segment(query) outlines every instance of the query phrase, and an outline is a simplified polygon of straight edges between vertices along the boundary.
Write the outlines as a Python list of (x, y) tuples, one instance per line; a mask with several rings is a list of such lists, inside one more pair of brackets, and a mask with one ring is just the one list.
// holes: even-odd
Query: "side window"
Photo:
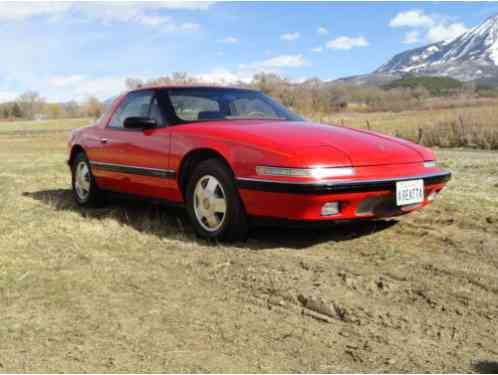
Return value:
[(139, 92), (133, 93), (128, 96), (115, 112), (108, 126), (112, 128), (123, 128), (123, 124), (125, 119), (129, 117), (145, 117), (149, 116), (149, 112), (151, 101), (154, 95), (154, 91), (143, 91)]
[(204, 120), (213, 119), (219, 119), (224, 117), (221, 112), (219, 103), (213, 99), (200, 96), (170, 94), (170, 100), (177, 117), (181, 120), (186, 121)]
[(263, 115), (267, 117), (277, 117), (277, 114), (271, 106), (258, 98), (241, 98), (235, 100), (230, 103), (231, 114), (235, 116), (246, 116), (250, 117), (252, 115)]

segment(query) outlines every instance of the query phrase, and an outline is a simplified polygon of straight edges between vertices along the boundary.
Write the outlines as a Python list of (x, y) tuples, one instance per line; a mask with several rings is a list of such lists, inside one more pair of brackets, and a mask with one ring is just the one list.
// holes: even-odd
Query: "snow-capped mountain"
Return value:
[(498, 15), (489, 18), (481, 24), (451, 41), (434, 43), (427, 46), (406, 51), (394, 56), (391, 60), (376, 70), (374, 74), (388, 74), (396, 75), (410, 73), (418, 75), (447, 76), (464, 81), (494, 79), (498, 78)]

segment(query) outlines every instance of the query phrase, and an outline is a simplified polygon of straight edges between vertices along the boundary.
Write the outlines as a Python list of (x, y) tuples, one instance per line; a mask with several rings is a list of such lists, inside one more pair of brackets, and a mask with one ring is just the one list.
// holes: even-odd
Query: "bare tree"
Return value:
[(67, 117), (71, 118), (75, 118), (79, 116), (80, 114), (80, 107), (78, 103), (74, 100), (72, 101), (62, 104), (64, 108), (65, 114), (66, 112)]
[(17, 102), (20, 108), (23, 117), (27, 119), (34, 119), (36, 115), (42, 112), (45, 101), (37, 92), (33, 91), (27, 91), (22, 94), (18, 97)]
[(83, 104), (82, 107), (82, 114), (89, 117), (96, 118), (100, 117), (100, 114), (101, 116), (103, 110), (103, 106), (101, 102), (94, 96), (89, 96)]
[(125, 82), (126, 87), (130, 90), (136, 89), (141, 87), (144, 86), (144, 83), (142, 79), (136, 78), (127, 78)]

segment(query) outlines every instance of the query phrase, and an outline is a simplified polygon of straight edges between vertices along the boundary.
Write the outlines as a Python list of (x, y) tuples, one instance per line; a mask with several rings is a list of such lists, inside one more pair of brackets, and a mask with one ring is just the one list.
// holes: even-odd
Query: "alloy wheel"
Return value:
[(214, 176), (206, 175), (198, 180), (194, 192), (194, 211), (198, 222), (207, 232), (216, 232), (221, 228), (225, 220), (227, 208), (227, 202), (225, 192), (220, 182)]
[(74, 185), (75, 187), (76, 193), (80, 201), (84, 202), (88, 200), (90, 192), (91, 185), (90, 184), (90, 172), (87, 163), (83, 161), (78, 163), (76, 168)]

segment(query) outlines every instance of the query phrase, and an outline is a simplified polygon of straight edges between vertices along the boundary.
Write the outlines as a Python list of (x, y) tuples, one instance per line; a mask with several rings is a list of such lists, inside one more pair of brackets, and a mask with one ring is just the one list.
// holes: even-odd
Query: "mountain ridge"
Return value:
[(337, 81), (357, 84), (374, 84), (378, 81), (386, 83), (407, 74), (422, 76), (440, 76), (453, 78), (462, 81), (478, 81), (482, 82), (491, 81), (498, 81), (498, 14), (488, 18), (479, 25), (450, 41), (441, 41), (412, 49), (396, 54), (388, 61), (370, 74), (342, 78)]

